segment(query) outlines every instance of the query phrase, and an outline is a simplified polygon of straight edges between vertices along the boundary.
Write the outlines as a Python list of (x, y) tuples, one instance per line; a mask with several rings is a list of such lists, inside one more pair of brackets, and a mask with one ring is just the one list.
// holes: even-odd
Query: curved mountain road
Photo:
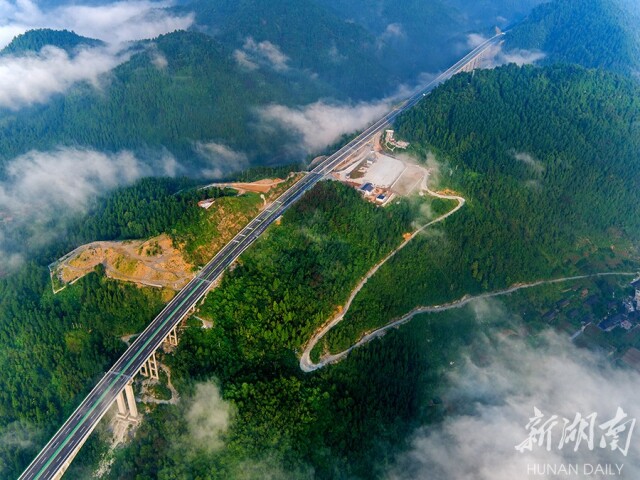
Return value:
[(547, 284), (561, 283), (596, 277), (611, 276), (637, 276), (637, 272), (604, 272), (586, 275), (572, 276), (521, 284), (517, 284), (505, 289), (473, 296), (466, 296), (452, 302), (440, 305), (416, 307), (406, 314), (392, 321), (386, 325), (364, 335), (351, 347), (339, 353), (322, 356), (316, 364), (310, 359), (311, 352), (320, 340), (332, 329), (343, 320), (349, 310), (354, 299), (367, 282), (378, 270), (385, 263), (408, 244), (411, 240), (428, 227), (444, 220), (455, 213), (464, 205), (465, 201), (463, 197), (452, 195), (446, 195), (431, 191), (427, 186), (425, 181), (424, 187), (428, 194), (437, 198), (457, 200), (458, 204), (454, 209), (419, 228), (397, 248), (378, 263), (365, 275), (352, 292), (342, 311), (335, 316), (313, 335), (305, 347), (300, 359), (300, 369), (305, 372), (311, 372), (342, 360), (353, 350), (371, 341), (384, 335), (389, 329), (398, 327), (409, 322), (417, 315), (428, 313), (436, 313), (461, 308), (474, 301), (492, 298), (510, 294), (519, 290), (531, 288)]
[[(311, 372), (342, 360), (353, 350), (373, 340), (382, 336), (389, 330), (407, 323), (417, 315), (428, 313), (436, 313), (461, 308), (476, 300), (487, 299), (510, 294), (519, 290), (531, 288), (547, 284), (561, 283), (596, 277), (611, 276), (637, 276), (637, 272), (604, 272), (593, 274), (559, 278), (515, 285), (506, 289), (473, 296), (465, 296), (458, 300), (441, 305), (416, 307), (405, 315), (365, 335), (348, 349), (336, 354), (323, 356), (318, 363), (313, 363), (308, 356), (311, 350), (306, 348), (300, 361), (300, 368), (306, 372)], [(322, 335), (316, 334), (313, 338), (314, 342), (311, 348), (323, 337), (330, 328), (321, 330)], [(336, 322), (331, 327), (335, 326)]]
[(354, 347), (344, 352), (337, 354), (339, 358), (334, 355), (327, 357), (317, 364), (312, 363), (310, 356), (311, 352), (316, 345), (326, 334), (330, 330), (343, 320), (344, 317), (349, 310), (354, 299), (367, 282), (379, 269), (383, 265), (405, 247), (419, 234), (429, 227), (444, 220), (454, 214), (464, 206), (466, 200), (460, 196), (443, 194), (430, 190), (427, 184), (427, 175), (423, 182), (423, 189), (431, 196), (437, 198), (457, 201), (457, 205), (450, 211), (427, 223), (415, 231), (396, 248), (379, 262), (371, 268), (354, 289), (348, 299), (342, 311), (335, 316), (318, 331), (314, 335), (306, 345), (300, 360), (300, 368), (306, 372), (311, 372), (327, 364), (342, 358)]

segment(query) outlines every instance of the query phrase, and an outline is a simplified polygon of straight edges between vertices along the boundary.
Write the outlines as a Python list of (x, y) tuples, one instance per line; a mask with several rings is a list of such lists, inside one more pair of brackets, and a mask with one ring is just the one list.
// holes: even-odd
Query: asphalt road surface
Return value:
[(292, 204), (343, 161), (406, 110), (412, 107), (439, 84), (454, 75), (465, 65), (482, 54), (488, 48), (499, 43), (504, 34), (500, 34), (477, 47), (428, 84), (376, 122), (335, 153), (325, 159), (285, 192), (273, 203), (256, 217), (202, 269), (196, 277), (179, 292), (176, 296), (136, 339), (123, 355), (103, 377), (21, 475), (19, 479), (52, 479), (73, 456), (111, 406), (128, 381), (132, 379), (151, 355), (162, 343), (168, 334), (206, 293), (212, 284), (265, 230), (276, 219)]

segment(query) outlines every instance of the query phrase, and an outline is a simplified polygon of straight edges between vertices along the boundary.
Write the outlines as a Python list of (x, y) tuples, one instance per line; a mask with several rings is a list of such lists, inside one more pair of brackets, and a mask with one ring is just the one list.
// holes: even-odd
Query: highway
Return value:
[(428, 84), (422, 87), (389, 113), (370, 126), (350, 142), (320, 163), (286, 191), (239, 232), (166, 306), (137, 338), (97, 384), (35, 458), (19, 478), (24, 479), (50, 479), (55, 477), (68, 460), (72, 459), (128, 382), (134, 377), (153, 352), (159, 348), (169, 333), (205, 295), (214, 281), (279, 217), (298, 199), (359, 148), (406, 110), (412, 107), (439, 84), (454, 75), (465, 65), (479, 56), (490, 47), (499, 43), (504, 34), (499, 34), (478, 46)]

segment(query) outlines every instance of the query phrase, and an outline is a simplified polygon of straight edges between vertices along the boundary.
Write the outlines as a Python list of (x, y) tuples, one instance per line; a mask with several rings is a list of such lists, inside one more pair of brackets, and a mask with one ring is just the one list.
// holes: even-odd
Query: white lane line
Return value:
[[(476, 50), (471, 52), (465, 57), (461, 60), (455, 65), (445, 72), (446, 73), (440, 76), (435, 80), (445, 79), (445, 77), (450, 77), (453, 72), (454, 67), (457, 67), (462, 64), (469, 61), (474, 57), (479, 55), (485, 51), (490, 45), (494, 43), (495, 39), (489, 39), (486, 43), (482, 45)], [(142, 338), (147, 331), (152, 329), (156, 327), (155, 322), (151, 322), (145, 330), (140, 334), (138, 338)], [(173, 307), (173, 302), (169, 302), (165, 307), (161, 313), (157, 316), (159, 317), (168, 310)], [(360, 144), (364, 136), (365, 135), (360, 135), (356, 140), (355, 144)], [(367, 135), (374, 130), (373, 126), (366, 130)], [(299, 194), (292, 196), (294, 200), (299, 197)], [(374, 124), (375, 127), (382, 124), (382, 119), (378, 124)], [(320, 170), (323, 170), (331, 165), (327, 165)], [(431, 84), (435, 86), (436, 81)], [(392, 117), (395, 118), (397, 114)], [(281, 201), (277, 203), (284, 203)], [(398, 114), (403, 112), (399, 111)], [(181, 297), (177, 297), (176, 300), (179, 298)]]

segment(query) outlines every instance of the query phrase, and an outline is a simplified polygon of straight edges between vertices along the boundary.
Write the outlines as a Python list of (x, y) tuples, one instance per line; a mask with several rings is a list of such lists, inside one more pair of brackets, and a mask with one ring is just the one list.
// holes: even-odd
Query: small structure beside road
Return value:
[(406, 149), (409, 147), (410, 143), (405, 141), (399, 141), (394, 138), (395, 132), (394, 130), (389, 129), (385, 131), (385, 145), (393, 151), (395, 148)]

